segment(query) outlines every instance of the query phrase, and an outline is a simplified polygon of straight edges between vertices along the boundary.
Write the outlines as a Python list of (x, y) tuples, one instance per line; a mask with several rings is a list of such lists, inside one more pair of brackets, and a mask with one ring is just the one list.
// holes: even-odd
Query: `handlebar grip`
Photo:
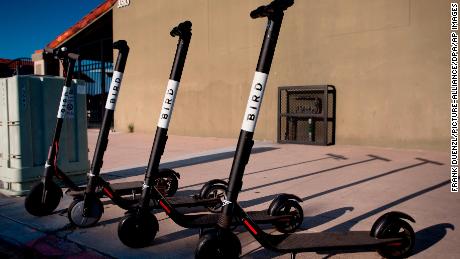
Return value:
[(250, 17), (254, 19), (263, 17), (266, 15), (263, 15), (263, 14), (265, 10), (266, 6), (261, 6), (256, 9), (252, 11), (251, 10)]
[(61, 59), (68, 58), (75, 60), (78, 60), (79, 56), (78, 54), (68, 52), (67, 48), (64, 47), (60, 48), (53, 49), (53, 48), (46, 47), (43, 49), (45, 54), (50, 55), (57, 59)]
[(271, 14), (278, 12), (282, 12), (294, 4), (294, 0), (274, 0), (269, 4), (265, 6), (261, 6), (254, 10), (250, 12), (250, 17), (254, 19), (268, 16)]
[(124, 40), (119, 40), (113, 43), (113, 47), (114, 49), (118, 49), (119, 51), (123, 53), (127, 53), (129, 50), (130, 49), (126, 41)]
[(191, 35), (192, 23), (189, 21), (184, 21), (177, 26), (172, 29), (170, 33), (171, 36), (174, 37), (176, 36), (183, 37), (187, 35)]

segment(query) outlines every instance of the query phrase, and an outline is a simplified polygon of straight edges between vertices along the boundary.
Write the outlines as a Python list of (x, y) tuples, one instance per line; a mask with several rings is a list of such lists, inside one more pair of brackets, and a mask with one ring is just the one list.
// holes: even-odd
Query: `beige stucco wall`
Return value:
[[(447, 150), (449, 145), (449, 51), (450, 0), (298, 0), (286, 13), (277, 48), (255, 137), (259, 139), (276, 140), (277, 116), (277, 86), (331, 84), (337, 87), (337, 143), (407, 148)], [(154, 132), (177, 41), (169, 35), (169, 30), (179, 22), (189, 19), (193, 22), (193, 35), (170, 128), (172, 134), (199, 136), (236, 137), (240, 129), (242, 118), (267, 19), (249, 19), (250, 10), (269, 1), (261, 0), (193, 0), (131, 1), (130, 6), (114, 10), (114, 40), (126, 39), (131, 49), (116, 113), (116, 130), (126, 131), (129, 123), (134, 123), (136, 131)]]

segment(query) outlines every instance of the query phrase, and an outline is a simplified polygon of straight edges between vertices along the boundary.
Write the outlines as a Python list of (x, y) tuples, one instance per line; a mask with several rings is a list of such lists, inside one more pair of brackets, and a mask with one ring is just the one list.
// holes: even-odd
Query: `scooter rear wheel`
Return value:
[(275, 223), (275, 228), (279, 231), (283, 233), (292, 233), (296, 231), (301, 225), (303, 221), (304, 213), (303, 215), (303, 210), (299, 203), (293, 200), (286, 200), (278, 205), (273, 211), (272, 215), (274, 216), (287, 215), (291, 215), (291, 220), (284, 222), (279, 222)]
[(241, 251), (241, 244), (238, 238), (234, 233), (229, 230), (220, 229), (220, 230), (215, 229), (211, 229), (202, 235), (198, 243), (195, 253), (195, 258), (200, 259), (214, 258), (225, 259), (232, 259), (239, 258)]
[(125, 245), (132, 248), (140, 248), (145, 247), (152, 243), (159, 229), (158, 220), (153, 214), (149, 213), (137, 214), (139, 213), (129, 213), (124, 217), (123, 217), (119, 223), (118, 228), (118, 236), (121, 242)]
[(160, 169), (159, 172), (159, 176), (155, 178), (154, 183), (155, 187), (165, 196), (168, 197), (172, 197), (177, 192), (178, 188), (178, 180), (176, 174), (177, 174), (174, 170), (170, 169)]
[[(222, 184), (214, 184), (205, 189), (202, 194), (202, 199), (209, 199), (220, 198), (221, 200), (226, 199), (227, 186)], [(208, 206), (207, 209), (211, 212), (216, 213), (220, 213), (222, 210), (222, 202), (218, 203), (213, 206)]]
[(41, 181), (34, 185), (27, 196), (24, 203), (26, 211), (32, 215), (37, 216), (43, 216), (50, 215), (57, 207), (63, 195), (61, 188), (53, 181), (48, 181), (44, 201), (42, 198), (45, 184)]
[(226, 188), (228, 187), (228, 183), (226, 181), (218, 179), (214, 179), (207, 182), (202, 186), (199, 192), (199, 196), (200, 198), (204, 198), (205, 194), (210, 191), (208, 189), (216, 185), (220, 185)]
[(383, 257), (386, 258), (404, 258), (408, 257), (412, 254), (415, 243), (415, 234), (413, 229), (408, 222), (401, 219), (387, 220), (380, 228), (380, 229), (376, 234), (376, 238), (382, 239), (389, 238), (397, 238), (402, 237), (403, 241), (401, 245), (396, 245), (390, 244), (376, 251)]
[(102, 202), (96, 197), (92, 197), (94, 198), (89, 198), (89, 211), (87, 216), (84, 216), (84, 199), (75, 199), (70, 205), (68, 209), (68, 218), (72, 225), (82, 228), (85, 228), (93, 226), (99, 221), (102, 216), (104, 210)]

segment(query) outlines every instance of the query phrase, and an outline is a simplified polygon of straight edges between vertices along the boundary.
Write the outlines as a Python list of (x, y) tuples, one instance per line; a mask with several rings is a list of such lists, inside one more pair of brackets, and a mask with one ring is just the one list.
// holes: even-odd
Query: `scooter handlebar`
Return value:
[(294, 0), (274, 0), (269, 4), (265, 6), (261, 6), (254, 10), (250, 12), (250, 17), (254, 19), (259, 18), (266, 17), (272, 14), (277, 12), (281, 12), (285, 10), (294, 4)]
[(180, 36), (178, 37), (183, 37), (187, 35), (191, 35), (192, 23), (189, 21), (184, 21), (175, 27), (171, 30), (170, 35), (173, 37)]
[(54, 49), (47, 47), (44, 48), (44, 53), (55, 57), (58, 59), (69, 58), (74, 60), (78, 60), (79, 56), (78, 54), (68, 52), (66, 47), (65, 49), (65, 47)]
[(113, 43), (113, 48), (115, 49), (117, 49), (121, 52), (127, 54), (125, 53), (129, 52), (129, 47), (126, 41), (124, 40), (119, 40)]

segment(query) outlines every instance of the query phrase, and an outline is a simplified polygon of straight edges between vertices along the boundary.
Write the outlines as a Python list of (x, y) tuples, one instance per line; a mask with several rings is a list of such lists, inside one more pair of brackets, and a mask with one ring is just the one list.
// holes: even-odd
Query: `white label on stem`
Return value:
[(113, 74), (109, 92), (107, 98), (105, 107), (106, 109), (115, 110), (116, 103), (119, 92), (120, 91), (121, 83), (123, 77), (123, 73), (114, 70)]
[(164, 99), (162, 105), (162, 107), (158, 123), (158, 127), (166, 129), (169, 127), (169, 123), (171, 118), (174, 105), (174, 103), (179, 85), (179, 81), (169, 80), (168, 83)]
[(71, 88), (66, 86), (64, 86), (62, 91), (60, 103), (58, 109), (57, 118), (63, 119), (64, 118), (65, 118), (67, 108), (67, 104), (69, 100), (69, 93)]
[(74, 108), (76, 99), (75, 98), (75, 85), (74, 87), (70, 87), (70, 91), (68, 93), (66, 107), (66, 113), (65, 117), (68, 119), (73, 119), (74, 117), (74, 112), (75, 114)]
[(244, 116), (242, 125), (241, 129), (250, 132), (254, 132), (261, 105), (263, 98), (266, 82), (269, 75), (261, 72), (255, 72), (255, 73), (249, 97), (248, 99), (246, 111)]

